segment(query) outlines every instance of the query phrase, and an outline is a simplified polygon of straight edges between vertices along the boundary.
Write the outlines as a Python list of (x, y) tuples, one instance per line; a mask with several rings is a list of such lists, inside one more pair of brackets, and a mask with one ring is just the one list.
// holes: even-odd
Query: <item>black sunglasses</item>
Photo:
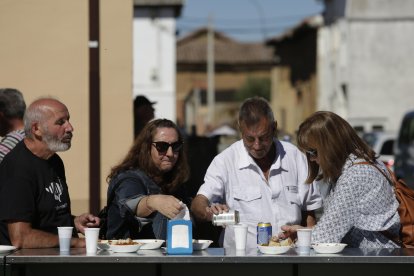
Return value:
[(318, 155), (318, 153), (316, 149), (310, 149), (305, 151), (309, 156), (313, 157), (317, 157)]
[(183, 143), (182, 141), (178, 141), (170, 144), (166, 142), (160, 141), (157, 142), (152, 142), (152, 145), (155, 147), (159, 154), (166, 154), (169, 148), (170, 147), (171, 147), (173, 152), (179, 152), (183, 145)]

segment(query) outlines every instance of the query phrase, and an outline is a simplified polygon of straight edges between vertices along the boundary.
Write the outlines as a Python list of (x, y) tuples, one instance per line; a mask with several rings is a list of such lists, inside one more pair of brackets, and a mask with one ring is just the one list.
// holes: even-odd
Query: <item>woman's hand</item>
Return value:
[(300, 225), (284, 225), (280, 228), (283, 232), (278, 234), (278, 237), (282, 239), (286, 239), (290, 237), (293, 241), (296, 240), (297, 236), (297, 229), (303, 228), (307, 228)]
[(173, 196), (169, 195), (150, 195), (146, 202), (148, 206), (151, 210), (154, 210), (159, 212), (165, 216), (171, 219), (177, 216), (180, 212), (185, 206), (185, 204), (183, 203), (178, 199)]

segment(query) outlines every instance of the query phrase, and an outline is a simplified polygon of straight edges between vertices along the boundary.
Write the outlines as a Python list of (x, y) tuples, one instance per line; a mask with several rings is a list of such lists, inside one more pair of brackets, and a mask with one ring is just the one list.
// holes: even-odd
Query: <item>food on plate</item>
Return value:
[(132, 240), (133, 239), (127, 238), (129, 239), (124, 239), (112, 240), (108, 242), (112, 245), (134, 245), (139, 244), (139, 243)]
[(292, 246), (294, 244), (291, 238), (290, 237), (286, 239), (281, 239), (277, 236), (272, 236), (272, 237), (269, 241), (268, 247), (269, 246)]

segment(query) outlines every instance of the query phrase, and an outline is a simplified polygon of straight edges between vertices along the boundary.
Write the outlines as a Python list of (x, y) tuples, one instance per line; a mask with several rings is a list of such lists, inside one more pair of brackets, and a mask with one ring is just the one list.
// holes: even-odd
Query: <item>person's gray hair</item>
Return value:
[(23, 119), (26, 108), (26, 105), (22, 94), (19, 90), (12, 88), (0, 88), (0, 112), (2, 112), (5, 117), (10, 118), (14, 118)]
[(239, 113), (239, 126), (242, 122), (247, 126), (251, 126), (257, 124), (263, 117), (267, 118), (269, 123), (274, 123), (274, 115), (272, 110), (267, 100), (261, 97), (256, 96), (251, 98), (246, 99), (242, 104)]
[(23, 122), (24, 120), (24, 128), (25, 136), (30, 138), (34, 137), (31, 131), (32, 125), (37, 122), (38, 123), (42, 125), (43, 125), (46, 119), (46, 112), (49, 108), (48, 107), (37, 103), (43, 100), (51, 99), (56, 100), (55, 98), (51, 97), (43, 97), (36, 100), (32, 103), (31, 103), (25, 112)]

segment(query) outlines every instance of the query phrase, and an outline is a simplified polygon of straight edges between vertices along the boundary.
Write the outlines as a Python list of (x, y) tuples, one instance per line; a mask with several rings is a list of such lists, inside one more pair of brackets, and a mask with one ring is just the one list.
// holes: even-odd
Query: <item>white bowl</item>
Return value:
[(197, 251), (200, 250), (204, 250), (208, 248), (213, 241), (211, 240), (204, 240), (198, 239), (200, 240), (193, 240), (193, 250)]
[(314, 243), (316, 244), (312, 244), (312, 246), (315, 251), (316, 252), (322, 254), (333, 254), (341, 252), (347, 245), (348, 244), (342, 243)]
[(9, 245), (0, 245), (0, 253), (3, 253), (10, 252), (17, 249), (17, 247)]
[(290, 246), (264, 246), (258, 245), (259, 251), (264, 254), (273, 254), (271, 255), (283, 254), (287, 252), (290, 248), (293, 248)]
[(110, 248), (114, 253), (130, 253), (138, 251), (142, 245), (143, 244), (135, 244), (131, 245), (111, 245)]
[(110, 250), (110, 245), (109, 240), (99, 240), (97, 245), (98, 249), (105, 250)]
[(146, 250), (159, 249), (165, 241), (160, 239), (139, 239), (137, 240), (132, 240), (135, 242), (142, 243), (142, 245), (140, 248), (140, 250)]

